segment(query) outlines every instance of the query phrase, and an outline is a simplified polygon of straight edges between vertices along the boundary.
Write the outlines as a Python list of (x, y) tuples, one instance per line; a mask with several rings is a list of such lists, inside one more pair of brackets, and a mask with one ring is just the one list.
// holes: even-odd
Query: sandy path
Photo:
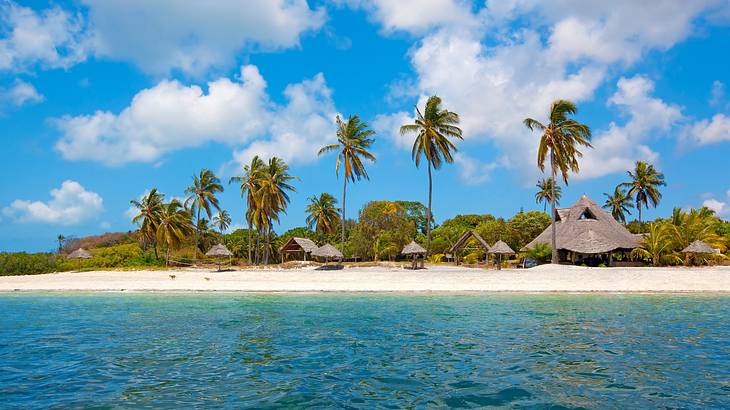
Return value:
[[(262, 292), (321, 292), (326, 291), (349, 292), (475, 292), (483, 291), (524, 292), (730, 292), (730, 267), (696, 268), (591, 268), (546, 265), (526, 270), (504, 270), (500, 271), (439, 266), (419, 271), (380, 267), (372, 268), (353, 268), (337, 271), (318, 271), (311, 268), (284, 270), (245, 270), (229, 272), (214, 272), (207, 270), (67, 272), (54, 274), (0, 277), (0, 291), (59, 291), (66, 290), (89, 291), (239, 291)], [(168, 275), (176, 275), (174, 281)]]

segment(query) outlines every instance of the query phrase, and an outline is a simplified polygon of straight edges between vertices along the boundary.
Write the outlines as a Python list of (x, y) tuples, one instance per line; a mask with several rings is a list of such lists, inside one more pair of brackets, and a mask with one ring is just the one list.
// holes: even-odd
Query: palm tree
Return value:
[(286, 208), (290, 201), (288, 191), (295, 192), (295, 188), (290, 182), (298, 178), (289, 174), (289, 167), (281, 158), (273, 157), (269, 159), (267, 166), (263, 169), (258, 189), (254, 195), (257, 202), (255, 217), (262, 229), (266, 242), (266, 246), (264, 250), (264, 263), (268, 264), (269, 258), (271, 229), (274, 221), (278, 222), (280, 213), (286, 213)]
[(306, 209), (307, 216), (306, 220), (307, 224), (310, 229), (314, 228), (317, 233), (330, 234), (334, 229), (336, 224), (340, 217), (338, 208), (336, 207), (337, 201), (333, 196), (327, 193), (321, 193), (319, 197), (313, 196), (309, 198), (309, 204)]
[(363, 158), (374, 162), (377, 158), (368, 150), (375, 140), (371, 136), (375, 134), (375, 131), (369, 129), (368, 123), (361, 121), (357, 115), (352, 115), (345, 123), (338, 115), (336, 119), (337, 127), (337, 143), (324, 146), (319, 151), (318, 156), (333, 151), (338, 151), (336, 166), (336, 176), (339, 176), (340, 165), (344, 167), (343, 189), (341, 219), (341, 252), (344, 257), (345, 235), (346, 200), (347, 184), (348, 178), (353, 182), (362, 178), (369, 179), (362, 160)]
[[(579, 172), (578, 158), (582, 157), (582, 153), (577, 149), (581, 146), (592, 148), (590, 143), (591, 131), (589, 127), (569, 117), (577, 113), (577, 107), (573, 102), (565, 100), (556, 100), (551, 104), (549, 112), (549, 123), (546, 125), (532, 118), (525, 118), (524, 123), (532, 132), (536, 129), (543, 132), (538, 147), (537, 163), (540, 170), (544, 172), (545, 164), (549, 154), (550, 175), (554, 182), (559, 171), (566, 185), (568, 184), (568, 171), (575, 173)], [(551, 196), (552, 230), (552, 263), (559, 263), (556, 239), (556, 196), (554, 191)], [(557, 183), (551, 185), (555, 187)]]
[(608, 193), (604, 193), (607, 199), (603, 206), (604, 209), (610, 210), (613, 217), (620, 222), (624, 224), (626, 223), (626, 214), (631, 214), (629, 209), (633, 207), (631, 202), (631, 198), (623, 188), (620, 185), (615, 188), (613, 195), (609, 195)]
[(635, 165), (634, 171), (626, 171), (632, 180), (619, 185), (629, 187), (628, 196), (635, 198), (635, 205), (638, 211), (638, 215), (640, 226), (642, 221), (642, 206), (647, 209), (650, 204), (655, 208), (663, 197), (659, 191), (659, 186), (666, 186), (663, 173), (661, 173), (652, 165), (644, 161), (637, 161)]
[(631, 256), (634, 258), (641, 258), (645, 260), (651, 260), (653, 266), (657, 266), (661, 263), (680, 263), (681, 259), (674, 250), (671, 236), (667, 233), (667, 225), (656, 223), (652, 223), (649, 227), (649, 232), (644, 235), (640, 241), (641, 248), (632, 249)]
[(247, 208), (245, 215), (248, 227), (248, 262), (252, 263), (252, 253), (251, 248), (252, 240), (251, 236), (252, 228), (252, 216), (255, 210), (256, 203), (255, 196), (260, 180), (262, 171), (265, 165), (263, 161), (258, 156), (254, 156), (249, 164), (243, 166), (243, 174), (239, 176), (230, 177), (229, 184), (237, 182), (240, 186), (241, 197), (246, 197)]
[[(204, 210), (209, 219), (212, 215), (211, 206), (217, 210), (220, 210), (218, 200), (215, 196), (216, 193), (224, 191), (219, 179), (218, 179), (210, 169), (202, 169), (198, 175), (193, 175), (193, 184), (186, 189), (185, 193), (189, 195), (185, 200), (184, 207), (190, 207), (192, 213), (197, 213), (196, 222), (197, 226), (201, 218), (200, 219), (201, 210)], [(196, 228), (195, 237), (194, 260), (197, 260), (199, 232)]]
[(556, 185), (554, 178), (550, 177), (539, 180), (536, 186), (539, 190), (535, 195), (536, 203), (543, 203), (545, 212), (547, 204), (551, 202), (551, 199), (554, 191), (555, 197), (555, 202), (558, 206), (560, 200), (562, 191), (560, 186)]
[(57, 236), (58, 248), (58, 254), (61, 254), (63, 247), (65, 240), (66, 242), (66, 238), (64, 235), (60, 234)]
[(130, 204), (138, 209), (139, 213), (131, 220), (135, 224), (140, 224), (140, 232), (144, 243), (153, 245), (156, 259), (158, 256), (156, 235), (160, 217), (160, 213), (163, 206), (164, 195), (153, 188), (150, 192), (139, 200), (131, 200)]
[(221, 235), (223, 234), (225, 230), (229, 227), (231, 222), (231, 218), (229, 214), (226, 210), (221, 210), (213, 219), (213, 223), (218, 227)]
[(432, 168), (438, 170), (444, 162), (453, 163), (453, 157), (452, 152), (456, 152), (457, 148), (451, 139), (463, 139), (461, 129), (457, 126), (460, 121), (458, 114), (441, 107), (441, 98), (437, 96), (432, 96), (427, 100), (423, 114), (416, 106), (417, 118), (413, 124), (406, 124), (400, 127), (400, 135), (417, 134), (412, 149), (412, 157), (418, 168), (421, 156), (425, 157), (428, 164), (428, 203), (426, 221), (426, 258), (430, 252), (432, 213)]
[(174, 200), (169, 203), (164, 205), (160, 208), (159, 219), (159, 224), (157, 225), (156, 236), (157, 242), (166, 244), (166, 265), (169, 265), (170, 250), (178, 248), (185, 237), (194, 231), (191, 219), (191, 214), (178, 200)]

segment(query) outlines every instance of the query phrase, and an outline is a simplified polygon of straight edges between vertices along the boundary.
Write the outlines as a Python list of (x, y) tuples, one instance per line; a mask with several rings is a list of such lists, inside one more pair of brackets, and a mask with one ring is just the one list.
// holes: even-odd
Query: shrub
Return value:
[(438, 254), (434, 254), (429, 257), (429, 261), (432, 263), (439, 263), (443, 262), (445, 255), (441, 253), (436, 253)]
[(480, 259), (480, 255), (476, 252), (471, 252), (464, 257), (463, 261), (467, 264), (476, 264), (478, 263)]
[(20, 253), (0, 253), (0, 276), (18, 275), (37, 274), (41, 274), (53, 272), (57, 270), (57, 256), (49, 253), (38, 253), (34, 254)]
[(59, 270), (87, 270), (109, 268), (130, 268), (156, 266), (160, 266), (164, 264), (163, 259), (156, 259), (151, 252), (143, 252), (139, 245), (135, 243), (133, 244), (126, 244), (91, 250), (93, 257), (88, 259), (78, 259), (64, 260), (59, 263)]

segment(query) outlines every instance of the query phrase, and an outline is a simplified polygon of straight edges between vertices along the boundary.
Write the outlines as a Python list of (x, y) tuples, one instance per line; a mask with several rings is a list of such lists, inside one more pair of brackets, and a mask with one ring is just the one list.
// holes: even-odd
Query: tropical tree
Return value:
[[(698, 240), (703, 242), (716, 249), (725, 250), (725, 240), (718, 232), (720, 221), (715, 217), (713, 212), (706, 208), (696, 209), (692, 209), (688, 212), (675, 208), (672, 219), (664, 224), (664, 231), (674, 250), (678, 252), (690, 245), (693, 242)], [(689, 264), (689, 260), (684, 261)]]
[(432, 169), (438, 170), (444, 162), (453, 163), (453, 153), (457, 152), (457, 148), (452, 139), (463, 139), (461, 130), (458, 126), (460, 120), (458, 114), (441, 107), (442, 99), (434, 95), (427, 100), (423, 113), (416, 107), (417, 116), (413, 124), (405, 124), (400, 127), (400, 135), (416, 134), (412, 149), (412, 157), (418, 168), (422, 156), (426, 159), (428, 172), (428, 197), (426, 231), (426, 257), (430, 251), (432, 215)]
[[(554, 181), (559, 171), (566, 185), (568, 185), (568, 172), (579, 173), (579, 167), (578, 158), (583, 157), (579, 149), (582, 146), (592, 148), (590, 143), (591, 131), (588, 126), (569, 117), (577, 113), (577, 107), (573, 102), (565, 100), (556, 100), (551, 104), (549, 112), (549, 121), (546, 125), (532, 118), (525, 118), (524, 125), (532, 131), (537, 130), (542, 133), (538, 147), (537, 165), (541, 171), (545, 172), (545, 162), (549, 162), (551, 177)], [(556, 228), (555, 224), (556, 212), (556, 195), (554, 191), (551, 197), (552, 231), (552, 263), (559, 263), (556, 240)], [(557, 183), (551, 185), (555, 187)]]
[(61, 254), (63, 247), (64, 244), (66, 240), (66, 238), (64, 235), (60, 234), (57, 236), (58, 248), (58, 253)]
[(254, 195), (256, 205), (253, 218), (265, 239), (264, 258), (264, 263), (268, 264), (270, 252), (271, 236), (271, 232), (274, 221), (278, 222), (280, 213), (286, 213), (286, 208), (290, 201), (289, 192), (296, 192), (295, 187), (290, 183), (298, 178), (289, 174), (289, 167), (281, 158), (273, 157), (269, 159), (267, 166), (262, 171), (257, 190)]
[(345, 122), (338, 116), (336, 117), (337, 131), (337, 143), (326, 145), (320, 149), (318, 155), (322, 155), (334, 151), (338, 152), (336, 166), (336, 174), (338, 178), (341, 165), (344, 170), (341, 218), (341, 252), (344, 257), (345, 251), (346, 203), (347, 183), (348, 179), (354, 182), (362, 178), (369, 179), (363, 162), (363, 158), (375, 162), (377, 158), (368, 150), (375, 140), (370, 137), (376, 133), (369, 128), (368, 123), (360, 120), (359, 116), (353, 114)]
[(248, 227), (247, 231), (248, 237), (248, 261), (252, 263), (252, 253), (251, 249), (252, 241), (251, 235), (252, 229), (252, 216), (255, 211), (256, 205), (255, 193), (258, 191), (262, 172), (265, 166), (264, 162), (259, 156), (254, 156), (251, 160), (249, 164), (243, 166), (243, 174), (239, 176), (230, 177), (229, 183), (238, 183), (240, 187), (241, 197), (246, 197), (247, 208), (245, 213), (245, 217)]
[(647, 209), (649, 205), (656, 207), (659, 203), (662, 197), (659, 191), (659, 186), (666, 186), (663, 173), (656, 170), (654, 166), (644, 161), (636, 161), (634, 171), (626, 171), (632, 180), (624, 183), (620, 185), (628, 188), (628, 196), (635, 198), (635, 205), (638, 211), (639, 222), (642, 223), (642, 206)]
[(653, 266), (657, 266), (661, 263), (680, 263), (681, 259), (674, 250), (673, 244), (670, 236), (667, 234), (666, 225), (659, 223), (653, 223), (649, 225), (649, 230), (640, 241), (640, 248), (634, 249), (631, 253), (632, 258), (640, 258), (651, 262)]
[(617, 186), (613, 194), (604, 193), (606, 200), (602, 208), (609, 210), (614, 218), (620, 222), (626, 224), (626, 214), (631, 214), (630, 210), (633, 206), (632, 203), (632, 199), (621, 186)]
[(140, 234), (145, 244), (153, 244), (155, 255), (158, 258), (156, 234), (160, 219), (160, 215), (163, 205), (164, 195), (153, 188), (150, 192), (139, 200), (131, 200), (130, 204), (138, 209), (138, 214), (132, 218), (132, 223), (140, 225)]
[(231, 222), (231, 218), (229, 214), (226, 210), (220, 210), (216, 216), (212, 220), (214, 224), (219, 230), (220, 234), (223, 234), (226, 229), (230, 226)]
[[(215, 195), (219, 192), (223, 192), (223, 187), (220, 183), (220, 181), (210, 169), (202, 169), (198, 175), (192, 175), (193, 183), (185, 191), (188, 196), (185, 201), (184, 206), (190, 208), (191, 212), (196, 213), (196, 227), (199, 223), (201, 218), (201, 210), (205, 212), (210, 220), (212, 216), (211, 207), (220, 210), (218, 200)], [(198, 244), (200, 233), (196, 228), (195, 236), (194, 260), (197, 260)]]
[(191, 219), (192, 219), (190, 212), (177, 200), (173, 200), (169, 203), (161, 206), (159, 214), (159, 221), (156, 230), (156, 241), (166, 246), (166, 265), (169, 265), (170, 250), (178, 248), (186, 236), (194, 231)]
[(561, 187), (555, 184), (555, 179), (551, 177), (540, 179), (536, 185), (538, 191), (535, 195), (536, 203), (543, 203), (544, 207), (544, 211), (546, 211), (547, 204), (551, 203), (552, 199), (553, 191), (555, 195), (555, 201), (556, 205), (559, 205), (562, 191), (561, 192)]
[(309, 197), (309, 203), (306, 209), (307, 216), (306, 221), (309, 228), (314, 230), (319, 234), (330, 234), (335, 228), (337, 223), (340, 218), (340, 214), (338, 208), (336, 207), (337, 201), (333, 196), (327, 193), (321, 193), (319, 197), (315, 196)]

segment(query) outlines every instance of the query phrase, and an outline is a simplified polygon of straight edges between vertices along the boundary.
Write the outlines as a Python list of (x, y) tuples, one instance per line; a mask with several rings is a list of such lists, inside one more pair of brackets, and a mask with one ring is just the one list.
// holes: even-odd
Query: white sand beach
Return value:
[(397, 267), (351, 267), (343, 270), (323, 271), (308, 267), (293, 269), (253, 269), (219, 272), (212, 270), (193, 269), (160, 271), (107, 271), (71, 272), (37, 275), (0, 277), (0, 291), (8, 292), (17, 291), (231, 291), (254, 292), (454, 292), (458, 293), (479, 292), (730, 292), (730, 267), (678, 268), (590, 268), (571, 266), (546, 265), (526, 270), (489, 270), (449, 266), (432, 266), (424, 270), (412, 271)]

